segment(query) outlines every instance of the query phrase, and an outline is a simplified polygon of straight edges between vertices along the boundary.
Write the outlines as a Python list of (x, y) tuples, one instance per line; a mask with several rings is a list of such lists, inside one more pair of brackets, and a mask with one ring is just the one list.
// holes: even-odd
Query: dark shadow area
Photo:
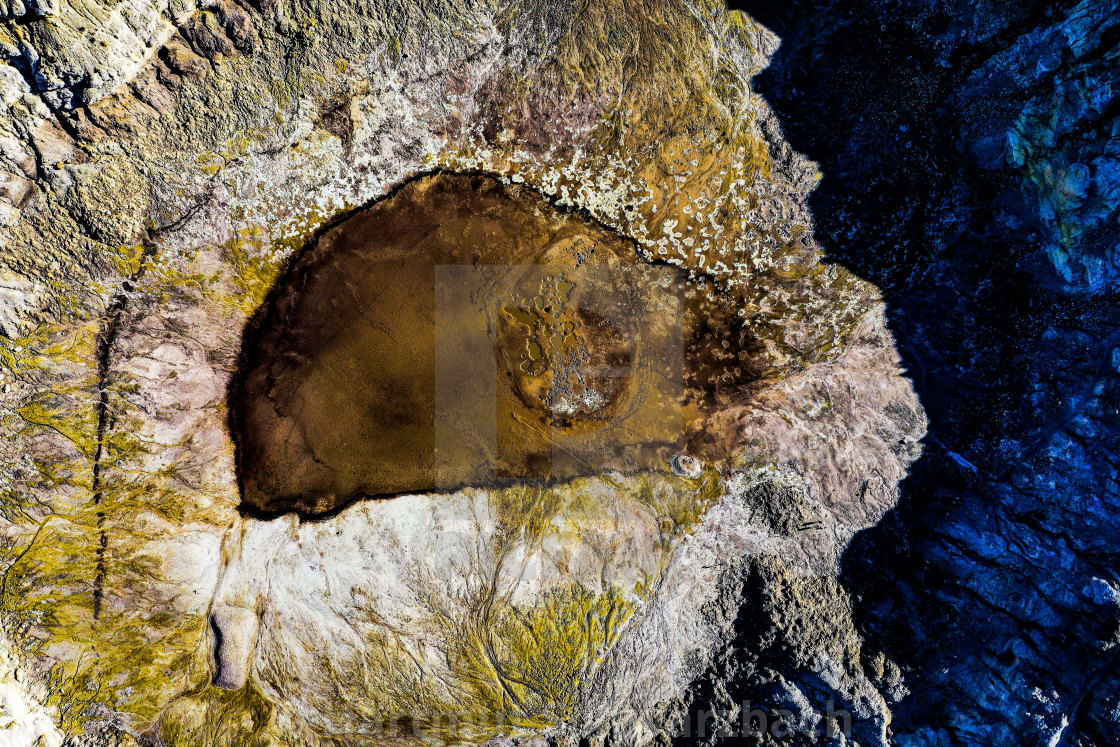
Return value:
[[(1061, 35), (1044, 45), (1033, 83), (1009, 71), (1074, 8), (1074, 2), (1028, 2), (732, 0), (731, 9), (743, 10), (783, 40), (770, 65), (752, 84), (778, 114), (791, 147), (818, 162), (825, 177), (810, 199), (816, 237), (830, 257), (881, 288), (900, 353), (931, 421), (925, 452), (902, 487), (901, 503), (878, 526), (859, 535), (845, 555), (843, 575), (868, 652), (881, 651), (902, 667), (909, 693), (891, 706), (898, 744), (1042, 744), (1068, 720), (1061, 744), (1094, 744), (1096, 687), (1114, 681), (1114, 659), (1095, 644), (1113, 634), (1115, 614), (1081, 587), (1117, 578), (1117, 519), (1106, 512), (1115, 502), (1116, 429), (1108, 418), (1118, 392), (1110, 359), (1120, 325), (1116, 284), (1084, 292), (1061, 280), (1044, 251), (1048, 230), (1038, 194), (1025, 187), (1023, 172), (1004, 157), (1005, 137), (1023, 108), (1063, 83), (1063, 71), (1096, 62), (1074, 59)], [(1095, 149), (1107, 140), (1117, 112), (1107, 106), (1057, 135), (1053, 148)], [(1096, 430), (1073, 440), (1081, 451), (1065, 459), (1052, 453), (1051, 438), (1084, 418)], [(1099, 42), (1104, 51), (1117, 47), (1115, 28)], [(1031, 688), (1042, 688), (1054, 706), (1040, 705)], [(1114, 227), (1086, 241), (1116, 241)]]

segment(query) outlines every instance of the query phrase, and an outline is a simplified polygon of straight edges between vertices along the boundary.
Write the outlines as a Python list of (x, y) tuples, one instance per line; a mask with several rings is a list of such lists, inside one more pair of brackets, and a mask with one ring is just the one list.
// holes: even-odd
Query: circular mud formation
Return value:
[(536, 191), (480, 174), (437, 173), (418, 177), (327, 231), (295, 262), (247, 333), (242, 373), (235, 383), (231, 421), (239, 448), (238, 475), (246, 506), (260, 512), (322, 514), (357, 498), (534, 480), (568, 479), (608, 471), (666, 470), (673, 455), (688, 447), (706, 416), (751, 379), (749, 354), (737, 339), (736, 304), (678, 267), (645, 261), (634, 243), (580, 213), (557, 208)]

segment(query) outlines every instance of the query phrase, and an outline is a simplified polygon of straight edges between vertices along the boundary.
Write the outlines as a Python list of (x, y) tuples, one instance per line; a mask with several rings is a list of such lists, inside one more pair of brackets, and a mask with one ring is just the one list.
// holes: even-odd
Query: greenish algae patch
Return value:
[[(88, 458), (93, 458), (97, 450), (98, 436), (97, 432), (98, 416), (94, 399), (72, 397), (79, 391), (89, 392), (85, 387), (43, 392), (29, 403), (17, 409), (17, 413), (27, 424), (55, 431), (72, 443)], [(84, 405), (75, 406), (76, 401)]]
[[(492, 584), (483, 584), (465, 607), (470, 611), (458, 618), (442, 614), (442, 624), (451, 628), (448, 662), (457, 679), (468, 684), (470, 707), (458, 720), (476, 725), (475, 739), (551, 727), (571, 717), (590, 674), (617, 639), (621, 629), (650, 591), (648, 574), (629, 591), (610, 584), (600, 591), (575, 582), (546, 590), (530, 604), (515, 604)], [(519, 486), (490, 493), (490, 504), (500, 529), (491, 542), (491, 553), (499, 565), (517, 547), (533, 548), (549, 535), (579, 537), (582, 526), (597, 526), (610, 512), (610, 501), (645, 505), (660, 517), (669, 516), (677, 538), (694, 530), (706, 510), (718, 500), (723, 488), (717, 471), (711, 467), (696, 479), (679, 478), (669, 473), (588, 477), (551, 487)], [(668, 542), (661, 552), (667, 552), (674, 543)]]
[(258, 690), (250, 685), (235, 691), (221, 690), (204, 681), (184, 694), (168, 707), (162, 715), (156, 731), (163, 743), (169, 747), (195, 747), (199, 745), (210, 747), (264, 747), (268, 745), (316, 743), (277, 738), (273, 726), (274, 708)]
[(496, 669), (507, 683), (527, 721), (538, 727), (556, 724), (569, 718), (577, 704), (580, 689), (603, 654), (617, 639), (619, 628), (637, 606), (613, 587), (600, 595), (582, 587), (572, 586), (548, 592), (538, 604), (525, 610), (513, 606), (503, 614), (497, 625), (497, 635), (505, 644)]
[(95, 365), (96, 338), (98, 331), (98, 320), (90, 319), (67, 324), (48, 322), (40, 323), (24, 336), (16, 338), (0, 336), (0, 364), (14, 375), (20, 376), (36, 370), (50, 371), (66, 364), (79, 364), (91, 368)]
[(561, 491), (541, 486), (526, 485), (495, 491), (490, 495), (490, 506), (497, 519), (498, 526), (503, 534), (502, 542), (522, 537), (531, 543), (538, 541), (543, 536), (548, 524), (566, 502)]
[(184, 678), (203, 638), (205, 619), (201, 614), (173, 616), (158, 600), (168, 587), (161, 579), (162, 558), (149, 547), (153, 537), (136, 516), (158, 516), (171, 523), (183, 522), (186, 499), (173, 494), (169, 474), (146, 475), (114, 469), (103, 473), (99, 483), (92, 481), (92, 465), (100, 447), (102, 465), (137, 459), (151, 448), (137, 435), (137, 427), (122, 396), (131, 388), (127, 382), (117, 382), (107, 391), (114, 424), (99, 440), (95, 389), (91, 386), (43, 393), (16, 412), (28, 425), (62, 434), (81, 453), (34, 462), (44, 484), (73, 486), (72, 497), (55, 499), (52, 513), (42, 516), (43, 504), (17, 495), (5, 502), (5, 514), (18, 511), (27, 523), (38, 521), (37, 529), (0, 547), (0, 567), (4, 568), (0, 599), (4, 631), (26, 657), (49, 664), (46, 702), (64, 733), (80, 734), (88, 721), (107, 709), (121, 713), (132, 727), (140, 729), (153, 722), (170, 698), (186, 684)]
[(671, 523), (671, 528), (678, 534), (689, 534), (697, 528), (707, 510), (718, 502), (723, 493), (723, 486), (718, 469), (709, 465), (697, 478), (679, 477), (675, 475), (655, 475), (643, 474), (635, 476), (635, 496)]
[(246, 316), (253, 314), (259, 308), (274, 285), (283, 267), (283, 260), (277, 260), (264, 253), (267, 242), (267, 237), (264, 230), (256, 226), (238, 230), (238, 235), (222, 246), (221, 258), (231, 267), (231, 280), (237, 291), (236, 296), (232, 299)]
[(115, 251), (109, 254), (109, 260), (121, 277), (134, 277), (141, 269), (145, 252), (144, 244), (134, 244), (118, 246)]
[(547, 591), (531, 605), (516, 605), (482, 596), (468, 614), (454, 623), (446, 653), (451, 672), (463, 686), (463, 692), (451, 703), (432, 703), (431, 714), (455, 714), (451, 721), (432, 718), (427, 727), (449, 744), (464, 740), (479, 742), (498, 736), (548, 728), (572, 716), (582, 689), (602, 657), (616, 641), (621, 627), (637, 607), (637, 603), (612, 586), (602, 593), (572, 584)]
[[(94, 617), (95, 600), (89, 584), (98, 574), (98, 506), (91, 504), (69, 516), (49, 515), (28, 543), (5, 549), (3, 583), (0, 589), (0, 604), (6, 633), (27, 652), (46, 661), (56, 660), (47, 675), (47, 706), (56, 713), (61, 730), (77, 735), (100, 708), (110, 708), (124, 714), (138, 729), (153, 721), (179, 687), (205, 629), (205, 618), (199, 615), (173, 619), (164, 612), (117, 611), (117, 605), (106, 604), (100, 620)], [(159, 558), (124, 551), (138, 540), (118, 530), (108, 533), (112, 551), (105, 573), (106, 594), (144, 594), (161, 562)]]
[[(220, 279), (220, 275), (205, 279), (201, 283), (207, 297), (237, 309), (246, 317), (250, 317), (258, 311), (284, 271), (290, 260), (304, 248), (326, 219), (325, 213), (311, 205), (295, 218), (286, 220), (279, 214), (272, 216), (261, 224), (244, 222), (248, 218), (238, 217), (243, 226), (236, 230), (234, 236), (220, 246), (220, 259), (227, 267), (234, 290), (233, 294), (223, 292), (215, 281)], [(345, 204), (333, 214), (344, 214), (352, 208)]]
[(337, 673), (352, 671), (354, 677), (363, 678), (369, 696), (338, 703), (363, 723), (360, 733), (336, 740), (319, 736), (305, 727), (293, 723), (251, 684), (233, 693), (215, 688), (201, 680), (168, 706), (155, 729), (168, 747), (194, 747), (199, 744), (244, 747), (286, 744), (314, 745), (394, 743), (394, 738), (420, 735), (427, 744), (479, 743), (495, 737), (546, 728), (571, 716), (587, 677), (618, 636), (619, 629), (637, 605), (615, 588), (600, 593), (572, 585), (549, 591), (533, 605), (516, 606), (497, 600), (475, 599), (477, 606), (456, 620), (444, 620), (443, 638), (454, 642), (446, 652), (449, 669), (458, 685), (451, 700), (433, 686), (432, 674), (423, 672), (389, 629), (375, 629), (366, 651), (354, 653), (360, 658), (344, 661), (323, 659), (320, 664)]

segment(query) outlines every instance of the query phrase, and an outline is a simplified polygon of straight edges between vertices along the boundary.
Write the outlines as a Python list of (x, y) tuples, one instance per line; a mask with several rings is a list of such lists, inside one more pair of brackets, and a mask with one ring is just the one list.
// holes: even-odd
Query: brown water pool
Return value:
[(246, 334), (244, 362), (231, 396), (231, 423), (238, 446), (238, 472), (245, 504), (263, 512), (323, 513), (356, 498), (528, 480), (555, 480), (613, 470), (663, 469), (686, 444), (690, 430), (713, 405), (711, 382), (746, 379), (728, 342), (735, 330), (734, 309), (706, 286), (690, 281), (679, 268), (643, 261), (635, 244), (579, 213), (562, 210), (536, 192), (483, 175), (437, 174), (418, 178), (324, 233), (294, 264)]

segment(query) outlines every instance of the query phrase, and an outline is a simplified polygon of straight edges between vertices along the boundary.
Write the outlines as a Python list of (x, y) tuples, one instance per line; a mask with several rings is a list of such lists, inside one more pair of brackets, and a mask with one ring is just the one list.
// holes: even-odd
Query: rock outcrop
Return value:
[(826, 176), (810, 201), (818, 238), (838, 260), (878, 284), (887, 300), (889, 323), (931, 421), (926, 450), (903, 485), (903, 498), (876, 528), (857, 538), (845, 557), (845, 582), (867, 650), (879, 649), (902, 669), (906, 690), (892, 706), (895, 744), (1071, 745), (1111, 744), (1116, 732), (1117, 541), (1120, 492), (1117, 481), (1120, 318), (1117, 213), (1117, 6), (1115, 2), (995, 3), (856, 3), (735, 3), (783, 36), (783, 45), (755, 84), (775, 108), (793, 146), (819, 161)]

